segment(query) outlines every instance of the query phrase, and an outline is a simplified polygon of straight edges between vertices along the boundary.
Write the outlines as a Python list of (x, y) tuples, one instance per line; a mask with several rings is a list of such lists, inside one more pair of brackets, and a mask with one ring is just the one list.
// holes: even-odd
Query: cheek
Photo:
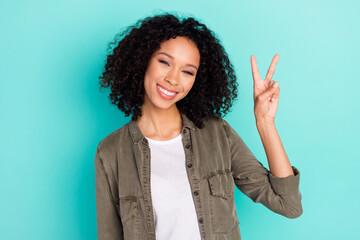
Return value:
[(193, 80), (189, 82), (188, 82), (186, 86), (186, 91), (189, 92), (192, 88), (194, 84), (195, 81)]
[(158, 74), (156, 73), (155, 69), (154, 69), (150, 67), (151, 68), (148, 68), (145, 74), (144, 81), (144, 85), (146, 88), (150, 88), (153, 83), (157, 78)]
[(151, 90), (154, 80), (153, 82), (153, 78), (148, 72), (146, 75), (145, 73), (144, 84), (143, 82), (145, 92), (148, 94), (151, 94), (152, 90), (152, 88)]
[(152, 65), (151, 63), (147, 71), (147, 72), (150, 77), (155, 78), (161, 76), (163, 73), (163, 69), (157, 64), (156, 63), (152, 63)]

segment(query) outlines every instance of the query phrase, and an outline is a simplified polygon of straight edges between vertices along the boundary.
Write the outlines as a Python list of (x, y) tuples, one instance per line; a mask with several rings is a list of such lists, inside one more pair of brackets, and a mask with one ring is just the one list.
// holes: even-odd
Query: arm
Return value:
[(99, 146), (96, 151), (95, 158), (95, 170), (96, 200), (97, 222), (97, 232), (98, 240), (123, 240), (123, 229), (120, 217), (118, 213), (116, 208), (116, 204), (114, 200), (106, 171), (101, 157), (99, 151)]
[(290, 175), (294, 175), (292, 168), (281, 141), (273, 121), (262, 120), (256, 122), (257, 128), (259, 133), (266, 153), (270, 171), (274, 176), (281, 177), (286, 177)]
[(251, 56), (251, 62), (254, 86), (254, 112), (256, 120), (256, 124), (266, 153), (271, 173), (275, 176), (280, 177), (286, 177), (294, 174), (279, 136), (275, 127), (274, 121), (278, 106), (279, 98), (279, 92), (280, 90), (278, 82), (272, 81), (271, 82), (279, 57), (276, 53), (272, 61), (267, 74), (264, 80), (261, 79), (258, 69), (255, 56)]
[(300, 216), (303, 211), (301, 201), (302, 197), (299, 188), (300, 173), (293, 165), (292, 167), (293, 175), (281, 178), (274, 175), (265, 168), (255, 157), (239, 135), (229, 124), (227, 121), (223, 120), (224, 127), (229, 143), (231, 158), (231, 168), (235, 184), (238, 188), (242, 192), (256, 203), (261, 203), (272, 211), (289, 218), (295, 218)]

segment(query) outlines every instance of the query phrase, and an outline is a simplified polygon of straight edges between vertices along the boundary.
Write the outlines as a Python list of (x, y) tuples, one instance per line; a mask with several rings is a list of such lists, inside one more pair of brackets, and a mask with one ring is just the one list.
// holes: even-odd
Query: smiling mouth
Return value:
[(179, 92), (173, 91), (172, 91), (158, 84), (157, 85), (157, 86), (161, 91), (170, 96), (172, 96), (178, 93)]
[(158, 86), (158, 83), (156, 87), (159, 94), (162, 98), (167, 100), (171, 100), (179, 93), (177, 92), (170, 92), (163, 88), (159, 85)]

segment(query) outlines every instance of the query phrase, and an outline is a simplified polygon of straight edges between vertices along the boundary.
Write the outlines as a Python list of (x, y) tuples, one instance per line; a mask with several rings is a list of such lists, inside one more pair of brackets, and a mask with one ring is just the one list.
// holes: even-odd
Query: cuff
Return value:
[(270, 182), (275, 192), (279, 195), (288, 195), (297, 193), (299, 191), (299, 187), (300, 173), (296, 167), (292, 166), (293, 171), (294, 175), (292, 175), (285, 177), (278, 177), (274, 176), (269, 170), (269, 176)]

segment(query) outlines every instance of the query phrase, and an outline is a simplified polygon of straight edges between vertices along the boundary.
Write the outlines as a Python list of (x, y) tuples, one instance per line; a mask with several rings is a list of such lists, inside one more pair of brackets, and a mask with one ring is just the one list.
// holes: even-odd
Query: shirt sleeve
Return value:
[(223, 119), (224, 127), (229, 140), (231, 155), (231, 168), (234, 180), (237, 188), (256, 203), (260, 203), (262, 204), (272, 211), (288, 218), (296, 218), (300, 216), (303, 211), (301, 202), (302, 196), (299, 190), (300, 173), (298, 169), (293, 166), (292, 167), (294, 174), (286, 177), (276, 177), (257, 160), (250, 150), (236, 131), (230, 126), (228, 122)]
[(95, 158), (95, 174), (96, 196), (96, 201), (97, 223), (97, 232), (98, 240), (123, 240), (123, 229), (120, 217), (117, 211), (116, 204), (113, 197), (107, 174), (105, 170), (104, 164), (99, 152), (99, 146), (96, 151)]

